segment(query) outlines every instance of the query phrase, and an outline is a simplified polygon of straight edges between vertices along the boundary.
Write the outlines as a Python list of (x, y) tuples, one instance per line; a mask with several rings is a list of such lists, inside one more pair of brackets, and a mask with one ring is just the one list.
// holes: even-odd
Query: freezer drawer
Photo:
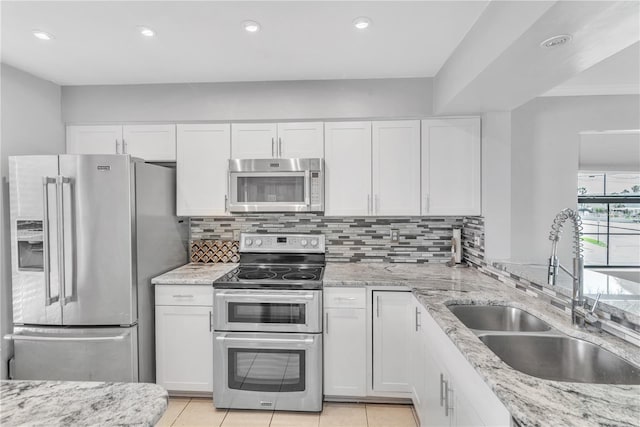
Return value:
[(138, 376), (137, 326), (124, 328), (69, 328), (15, 327), (13, 334), (9, 336), (14, 342), (14, 356), (11, 372), (12, 379), (21, 380), (51, 380), (137, 382)]

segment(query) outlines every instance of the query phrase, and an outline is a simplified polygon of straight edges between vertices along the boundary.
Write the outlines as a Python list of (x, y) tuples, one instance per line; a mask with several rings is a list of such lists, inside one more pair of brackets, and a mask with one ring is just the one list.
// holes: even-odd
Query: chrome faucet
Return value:
[[(552, 225), (549, 238), (552, 242), (552, 246), (551, 255), (549, 259), (548, 274), (548, 284), (555, 286), (558, 273), (558, 268), (560, 268), (572, 277), (573, 281), (572, 298), (572, 324), (577, 324), (577, 312), (576, 308), (584, 306), (583, 284), (584, 264), (582, 243), (581, 239), (582, 221), (577, 211), (567, 208), (556, 215)], [(572, 220), (573, 224), (574, 237), (573, 250), (574, 248), (573, 273), (571, 273), (564, 267), (559, 262), (557, 254), (557, 246), (563, 224), (568, 219)]]

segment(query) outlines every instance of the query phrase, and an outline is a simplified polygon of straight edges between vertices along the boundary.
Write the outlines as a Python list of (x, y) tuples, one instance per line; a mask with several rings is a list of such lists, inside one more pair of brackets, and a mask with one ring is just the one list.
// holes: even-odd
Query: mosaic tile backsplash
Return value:
[[(321, 215), (288, 213), (282, 214), (239, 215), (231, 217), (192, 217), (190, 225), (190, 240), (234, 240), (240, 232), (321, 233), (325, 235), (327, 248), (326, 259), (332, 262), (378, 262), (441, 263), (447, 262), (451, 257), (451, 241), (454, 227), (462, 228), (464, 218), (451, 216), (441, 217), (326, 217)], [(400, 239), (396, 242), (391, 242), (391, 229), (398, 230)]]

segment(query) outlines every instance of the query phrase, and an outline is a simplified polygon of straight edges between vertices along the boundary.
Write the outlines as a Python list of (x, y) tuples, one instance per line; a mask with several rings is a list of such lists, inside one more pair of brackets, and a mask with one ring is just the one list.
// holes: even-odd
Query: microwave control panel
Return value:
[(317, 207), (322, 208), (322, 203), (323, 191), (322, 174), (319, 172), (310, 172), (310, 203), (313, 207)]

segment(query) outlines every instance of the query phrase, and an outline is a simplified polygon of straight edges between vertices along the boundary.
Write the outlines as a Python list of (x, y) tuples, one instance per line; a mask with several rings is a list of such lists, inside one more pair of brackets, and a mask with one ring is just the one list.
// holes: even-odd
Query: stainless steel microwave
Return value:
[(229, 159), (229, 212), (324, 212), (324, 160), (319, 158), (305, 159)]

